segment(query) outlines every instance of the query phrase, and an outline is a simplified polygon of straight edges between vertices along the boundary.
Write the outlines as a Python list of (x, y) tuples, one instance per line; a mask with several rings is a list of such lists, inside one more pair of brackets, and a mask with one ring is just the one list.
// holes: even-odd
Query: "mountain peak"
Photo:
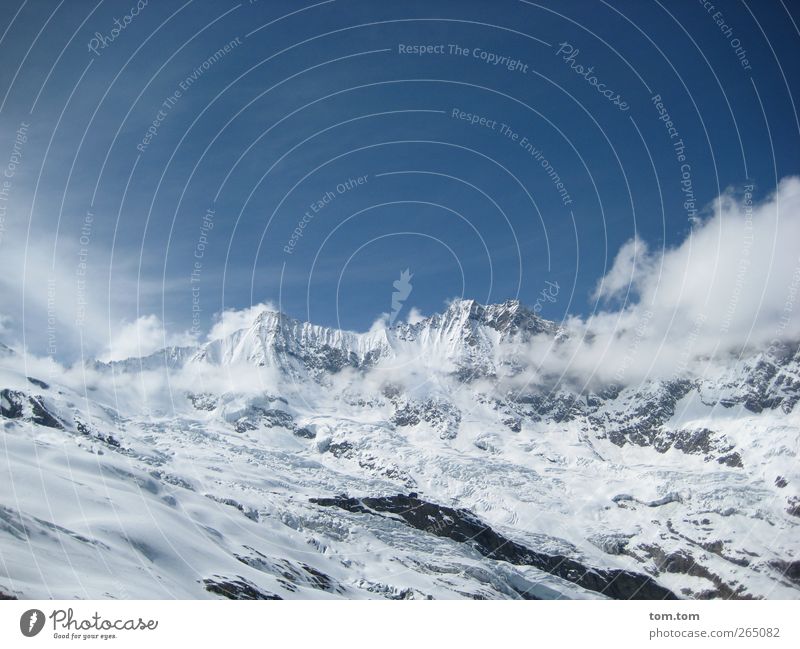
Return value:
[(483, 305), (473, 299), (455, 299), (449, 306), (445, 314), (450, 316), (461, 317), (481, 325), (487, 326), (504, 334), (512, 335), (521, 332), (534, 333), (556, 333), (557, 325), (553, 322), (543, 319), (533, 310), (528, 308), (517, 299), (509, 299), (501, 303)]
[[(393, 356), (402, 345), (414, 344), (432, 354), (438, 350), (461, 367), (481, 368), (481, 373), (492, 374), (491, 348), (503, 340), (519, 337), (524, 341), (537, 334), (558, 334), (558, 326), (553, 322), (543, 319), (515, 298), (502, 303), (484, 305), (473, 299), (459, 298), (451, 302), (446, 309), (412, 325), (401, 323), (385, 330), (360, 333), (319, 325), (293, 318), (278, 310), (266, 309), (257, 314), (250, 325), (198, 346), (163, 349), (146, 357), (108, 363), (95, 363), (99, 367), (111, 367), (134, 370), (181, 366), (188, 361), (203, 361), (215, 364), (228, 364), (242, 361), (259, 366), (278, 367), (299, 378), (309, 371), (315, 375), (326, 372), (335, 372), (345, 367), (364, 368), (374, 366), (380, 359)], [(0, 355), (5, 347), (0, 343)]]
[(258, 329), (276, 327), (282, 321), (287, 321), (291, 319), (288, 316), (279, 311), (266, 309), (268, 310), (261, 311), (256, 317), (249, 328), (252, 329)]

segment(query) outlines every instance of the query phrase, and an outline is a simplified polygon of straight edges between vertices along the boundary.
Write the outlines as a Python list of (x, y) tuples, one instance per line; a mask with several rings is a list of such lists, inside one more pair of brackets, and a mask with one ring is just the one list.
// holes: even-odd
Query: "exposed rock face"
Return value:
[(658, 584), (649, 576), (618, 570), (599, 570), (590, 568), (566, 556), (546, 554), (534, 551), (501, 535), (481, 521), (470, 512), (437, 505), (421, 500), (414, 494), (359, 499), (344, 497), (310, 499), (321, 506), (335, 506), (351, 512), (368, 514), (385, 513), (397, 515), (410, 525), (435, 535), (449, 538), (460, 543), (467, 543), (485, 556), (516, 565), (532, 566), (590, 590), (615, 599), (676, 599), (675, 595)]
[(424, 423), (437, 433), (443, 439), (453, 439), (457, 436), (461, 417), (460, 411), (449, 402), (439, 399), (429, 399), (421, 402), (407, 401), (399, 405), (392, 416), (391, 421), (397, 427), (416, 426)]
[(62, 423), (48, 411), (41, 397), (28, 395), (22, 392), (3, 388), (0, 392), (0, 416), (12, 419), (23, 418), (33, 423), (52, 428), (63, 429)]
[(259, 426), (274, 427), (278, 426), (293, 430), (295, 429), (294, 419), (290, 413), (276, 409), (267, 409), (257, 406), (251, 406), (245, 414), (236, 420), (235, 425), (236, 432), (244, 432), (247, 430), (256, 430)]
[(740, 405), (750, 412), (755, 413), (778, 409), (785, 414), (791, 413), (800, 399), (800, 343), (775, 345), (768, 352), (757, 353), (733, 364), (727, 374), (719, 381), (702, 381), (698, 387), (707, 403), (716, 403), (725, 408), (731, 408)]
[(242, 577), (230, 579), (215, 575), (214, 577), (204, 579), (203, 582), (207, 591), (217, 594), (229, 599), (238, 600), (279, 600), (283, 598), (273, 593), (266, 592)]
[(195, 409), (203, 411), (212, 411), (218, 406), (218, 400), (212, 393), (202, 393), (200, 394), (190, 393), (186, 396), (191, 402)]

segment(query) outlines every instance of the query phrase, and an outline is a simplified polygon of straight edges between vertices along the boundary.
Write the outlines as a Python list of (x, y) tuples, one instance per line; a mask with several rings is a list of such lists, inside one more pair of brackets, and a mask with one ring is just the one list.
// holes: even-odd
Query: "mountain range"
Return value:
[(541, 360), (574, 348), (575, 330), (544, 319), (515, 300), (490, 306), (458, 299), (439, 315), (358, 334), (303, 322), (274, 311), (263, 311), (249, 327), (199, 345), (167, 348), (148, 356), (110, 362), (90, 361), (67, 368), (0, 346), (0, 422), (6, 459), (0, 470), (0, 596), (23, 598), (646, 598), (796, 598), (800, 593), (800, 418), (800, 341), (738, 351), (713, 360), (694, 358), (686, 369), (643, 378), (609, 381), (604, 373), (582, 374)]

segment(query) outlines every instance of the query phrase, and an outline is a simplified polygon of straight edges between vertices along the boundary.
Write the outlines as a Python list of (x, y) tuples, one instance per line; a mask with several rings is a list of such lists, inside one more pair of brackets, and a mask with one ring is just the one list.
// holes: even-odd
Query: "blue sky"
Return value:
[[(2, 218), (2, 330), (7, 340), (70, 358), (79, 348), (95, 354), (118, 325), (153, 315), (172, 332), (211, 328), (218, 312), (271, 301), (293, 317), (363, 331), (391, 308), (393, 284), (407, 267), (413, 275), (405, 308), (430, 315), (456, 296), (492, 303), (515, 297), (532, 306), (549, 281), (560, 286), (556, 300), (541, 303), (543, 316), (558, 319), (597, 312), (596, 282), (609, 273), (619, 249), (636, 235), (654, 251), (684, 243), (712, 200), (729, 188), (739, 195), (752, 182), (756, 201), (772, 194), (781, 178), (800, 173), (800, 130), (796, 109), (799, 13), (790, 3), (760, 2), (569, 2), (227, 2), (26, 2), (11, 0), (0, 18), (0, 101), (0, 164), (16, 159)], [(407, 53), (412, 46), (433, 46), (425, 53)], [(327, 196), (317, 213), (309, 207)]]

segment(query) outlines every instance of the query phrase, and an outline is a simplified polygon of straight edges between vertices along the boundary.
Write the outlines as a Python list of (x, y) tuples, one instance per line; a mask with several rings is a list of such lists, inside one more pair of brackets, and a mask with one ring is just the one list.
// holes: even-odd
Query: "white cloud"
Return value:
[(549, 375), (586, 383), (591, 381), (629, 383), (690, 373), (697, 375), (714, 371), (719, 364), (749, 348), (765, 349), (775, 340), (800, 340), (800, 304), (796, 304), (800, 283), (800, 178), (782, 180), (775, 193), (761, 203), (753, 204), (745, 197), (728, 192), (713, 203), (711, 217), (698, 225), (680, 245), (657, 253), (647, 251), (642, 242), (628, 242), (621, 250), (607, 276), (598, 284), (597, 297), (611, 298), (628, 292), (639, 299), (616, 310), (600, 311), (586, 318), (571, 318), (564, 324), (571, 336), (561, 346), (543, 339), (529, 351), (531, 366), (538, 368), (536, 376)]
[(124, 323), (113, 332), (107, 349), (100, 359), (104, 361), (121, 360), (133, 357), (143, 357), (169, 346), (175, 346), (192, 345), (196, 340), (187, 332), (180, 334), (170, 334), (166, 332), (164, 325), (158, 316), (151, 314), (142, 316), (132, 322)]
[(369, 333), (377, 333), (390, 327), (390, 314), (387, 312), (383, 312), (375, 319), (368, 330)]
[(215, 314), (215, 321), (211, 329), (208, 334), (208, 340), (215, 340), (226, 337), (236, 331), (250, 327), (258, 316), (265, 311), (277, 311), (278, 309), (270, 302), (256, 304), (242, 309), (227, 309)]
[(417, 324), (425, 319), (425, 317), (420, 310), (415, 307), (411, 307), (408, 314), (407, 318), (407, 322), (409, 325), (413, 325)]
[[(774, 194), (759, 205), (727, 193), (714, 202), (712, 217), (695, 229), (681, 245), (665, 252), (661, 259), (641, 265), (634, 278), (640, 295), (639, 308), (654, 311), (657, 329), (680, 336), (693, 329), (699, 316), (706, 321), (703, 329), (708, 342), (730, 348), (752, 343), (761, 344), (772, 337), (790, 294), (792, 277), (800, 268), (800, 178), (792, 177), (781, 182)], [(792, 321), (784, 333), (793, 336), (800, 335), (800, 318), (793, 308)]]
[(636, 293), (642, 277), (652, 270), (653, 256), (649, 255), (648, 244), (637, 236), (622, 245), (616, 256), (611, 269), (598, 283), (593, 294), (593, 299), (606, 301), (619, 298), (628, 293)]
[(0, 291), (3, 311), (11, 318), (5, 322), (6, 331), (0, 333), (7, 338), (11, 336), (28, 350), (35, 353), (46, 353), (68, 362), (83, 358), (107, 354), (115, 337), (119, 336), (119, 329), (109, 325), (122, 317), (133, 318), (137, 303), (145, 310), (161, 302), (165, 292), (186, 283), (185, 279), (149, 279), (140, 273), (139, 251), (121, 246), (111, 250), (103, 239), (90, 237), (88, 243), (80, 244), (80, 230), (64, 222), (57, 241), (53, 238), (57, 229), (39, 222), (27, 232), (28, 215), (19, 209), (10, 220), (0, 248)]

